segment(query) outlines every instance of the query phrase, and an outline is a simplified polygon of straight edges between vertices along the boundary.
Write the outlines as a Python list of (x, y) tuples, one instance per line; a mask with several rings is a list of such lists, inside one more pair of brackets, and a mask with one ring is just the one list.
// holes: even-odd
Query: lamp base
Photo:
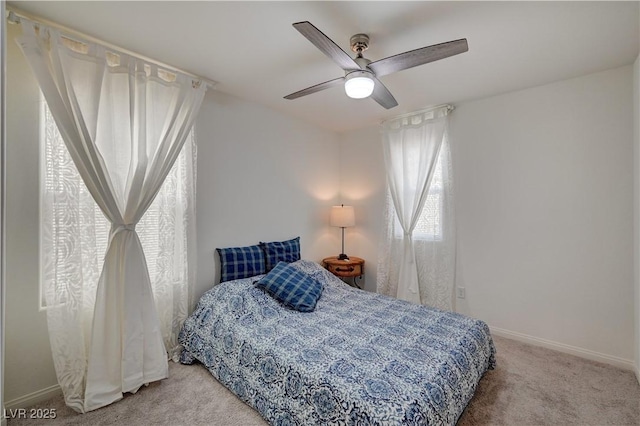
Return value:
[(345, 253), (341, 253), (340, 255), (339, 253), (338, 260), (349, 260), (349, 258)]

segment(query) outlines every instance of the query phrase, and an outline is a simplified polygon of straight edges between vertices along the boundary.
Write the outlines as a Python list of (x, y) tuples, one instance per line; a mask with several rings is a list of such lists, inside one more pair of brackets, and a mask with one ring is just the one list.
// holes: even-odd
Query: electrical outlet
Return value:
[(466, 295), (465, 292), (465, 288), (463, 287), (458, 287), (457, 290), (457, 297), (463, 299), (464, 299)]

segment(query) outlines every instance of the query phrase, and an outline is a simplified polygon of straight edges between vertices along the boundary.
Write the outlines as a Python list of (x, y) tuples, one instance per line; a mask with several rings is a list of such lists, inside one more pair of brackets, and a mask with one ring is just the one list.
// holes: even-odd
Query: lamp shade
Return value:
[(330, 225), (336, 227), (351, 227), (355, 225), (355, 217), (354, 210), (353, 206), (333, 206), (331, 211), (330, 218)]

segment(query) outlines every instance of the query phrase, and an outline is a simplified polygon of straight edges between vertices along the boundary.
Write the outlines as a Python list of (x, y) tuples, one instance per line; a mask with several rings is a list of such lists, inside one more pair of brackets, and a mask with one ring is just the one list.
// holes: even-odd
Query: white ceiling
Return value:
[[(640, 34), (638, 2), (362, 2), (358, 1), (320, 2), (190, 2), (146, 1), (141, 2), (49, 1), (43, 2), (19, 1), (9, 5), (219, 82), (217, 90), (262, 104), (338, 132), (370, 125), (399, 114), (443, 103), (456, 103), (534, 86), (633, 63), (638, 55)], [(311, 22), (349, 53), (349, 37), (357, 33), (367, 33), (372, 40), (365, 57), (375, 60), (424, 46), (467, 37), (470, 52), (380, 78), (397, 99), (399, 106), (387, 111), (370, 99), (349, 100), (340, 86), (291, 101), (283, 99), (286, 94), (344, 75), (341, 70), (292, 27), (292, 23), (305, 20)]]

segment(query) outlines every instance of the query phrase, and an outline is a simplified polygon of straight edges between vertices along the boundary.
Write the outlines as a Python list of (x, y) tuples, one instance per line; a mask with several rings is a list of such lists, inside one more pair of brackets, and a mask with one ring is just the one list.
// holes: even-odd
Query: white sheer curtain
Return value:
[[(176, 306), (165, 297), (175, 295), (173, 288), (153, 291), (143, 248), (136, 227), (154, 200), (184, 145), (202, 101), (207, 86), (191, 78), (105, 47), (67, 36), (54, 29), (43, 27), (22, 19), (23, 36), (18, 41), (38, 81), (71, 158), (89, 193), (111, 225), (106, 245), (106, 252), (95, 290), (72, 291), (74, 283), (69, 280), (58, 285), (68, 290), (62, 299), (57, 291), (47, 291), (48, 321), (56, 371), (67, 405), (80, 412), (96, 409), (122, 398), (123, 392), (135, 392), (141, 385), (168, 377), (167, 352), (162, 337), (169, 337), (172, 332), (163, 332), (156, 305), (162, 315)], [(81, 258), (76, 257), (62, 264), (55, 263), (44, 265), (46, 276), (55, 275), (60, 267), (67, 269), (66, 274), (79, 274), (82, 285), (92, 280), (83, 276), (88, 267)], [(87, 311), (94, 293), (93, 321), (86, 321)], [(63, 258), (71, 247), (59, 247)], [(77, 231), (87, 232), (86, 223)]]
[[(74, 165), (49, 109), (43, 101), (42, 114), (41, 215), (41, 239), (40, 243), (43, 278), (42, 288), (43, 294), (42, 306), (46, 306), (50, 315), (64, 313), (70, 306), (63, 306), (69, 301), (77, 301), (81, 322), (91, 325), (96, 290), (108, 242), (110, 224), (89, 193)], [(190, 291), (195, 283), (196, 256), (195, 247), (195, 212), (196, 148), (195, 135), (192, 130), (179, 156), (154, 201), (136, 227), (145, 254), (164, 341), (170, 358), (177, 362), (181, 349), (177, 342), (177, 336), (188, 313)], [(65, 339), (65, 344), (55, 346), (60, 355), (54, 359), (64, 359), (63, 354), (84, 358), (84, 352), (71, 353), (67, 347), (74, 346)], [(81, 333), (75, 333), (74, 325), (65, 323), (62, 330), (74, 330), (68, 337), (84, 339)], [(61, 326), (55, 321), (49, 321), (53, 332)], [(81, 365), (77, 361), (69, 365)]]
[(453, 190), (450, 155), (447, 138), (447, 123), (450, 107), (446, 106), (384, 122), (383, 125), (383, 147), (387, 173), (388, 193), (385, 219), (386, 225), (378, 261), (378, 276), (377, 291), (415, 303), (425, 304), (443, 309), (451, 309), (455, 266), (455, 230), (453, 206)]

